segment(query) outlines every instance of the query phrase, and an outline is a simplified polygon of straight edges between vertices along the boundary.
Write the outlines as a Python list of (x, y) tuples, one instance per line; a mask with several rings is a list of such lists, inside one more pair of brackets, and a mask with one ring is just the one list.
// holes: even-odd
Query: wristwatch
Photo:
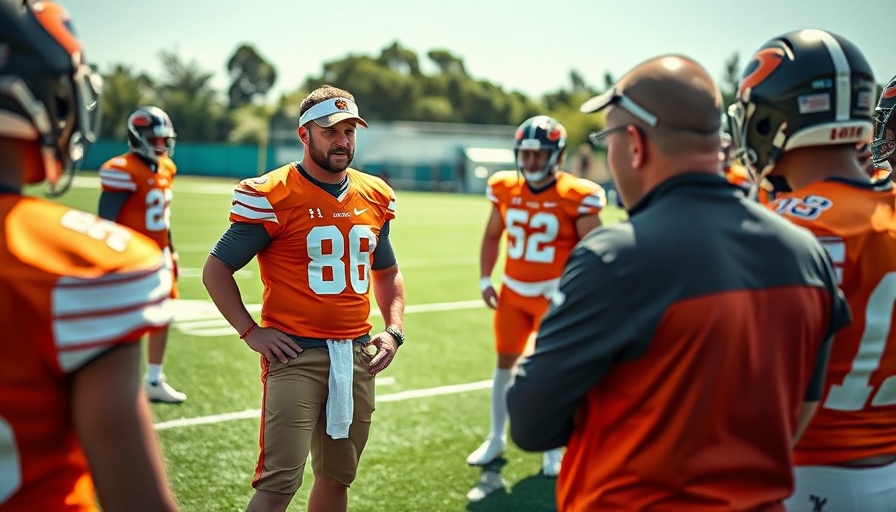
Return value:
[(389, 326), (384, 331), (390, 334), (397, 344), (399, 348), (404, 342), (405, 338), (404, 334), (397, 329), (393, 327)]

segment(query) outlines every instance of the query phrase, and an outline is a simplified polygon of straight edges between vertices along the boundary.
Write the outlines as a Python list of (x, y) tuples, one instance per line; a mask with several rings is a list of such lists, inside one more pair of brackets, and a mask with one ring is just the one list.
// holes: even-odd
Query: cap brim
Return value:
[(366, 128), (368, 127), (367, 122), (360, 117), (349, 112), (339, 112), (318, 118), (313, 121), (322, 127), (330, 127), (344, 120), (353, 119), (357, 121), (357, 123)]
[(580, 107), (580, 112), (585, 113), (593, 113), (598, 112), (609, 106), (613, 99), (615, 92), (616, 91), (612, 88), (607, 91), (584, 102)]

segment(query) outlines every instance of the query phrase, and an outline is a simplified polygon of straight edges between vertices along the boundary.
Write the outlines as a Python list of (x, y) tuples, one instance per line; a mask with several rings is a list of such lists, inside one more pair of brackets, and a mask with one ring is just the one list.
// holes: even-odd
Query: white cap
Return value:
[(366, 128), (368, 125), (359, 115), (359, 111), (355, 102), (347, 98), (341, 97), (336, 97), (325, 100), (315, 105), (302, 114), (299, 121), (299, 126), (303, 126), (312, 120), (322, 127), (329, 127), (334, 125), (341, 121), (349, 119), (355, 119), (358, 123)]

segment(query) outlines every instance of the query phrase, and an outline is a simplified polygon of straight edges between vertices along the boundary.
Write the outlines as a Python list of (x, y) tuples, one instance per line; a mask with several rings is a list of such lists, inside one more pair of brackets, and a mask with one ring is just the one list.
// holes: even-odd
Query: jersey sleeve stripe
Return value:
[(68, 277), (61, 278), (52, 292), (53, 327), (57, 348), (61, 351), (76, 349), (86, 343), (94, 343), (98, 340), (116, 341), (123, 335), (151, 327), (157, 327), (170, 323), (173, 316), (173, 305), (170, 299), (172, 276), (169, 271), (159, 268), (152, 271), (126, 274), (115, 274), (96, 279), (87, 279)]
[(169, 298), (165, 298), (153, 304), (145, 304), (139, 308), (98, 317), (53, 321), (57, 344), (58, 361), (62, 370), (69, 371), (76, 369), (119, 342), (133, 336), (138, 336), (149, 330), (162, 327), (170, 323), (173, 313), (173, 301)]
[(231, 212), (231, 216), (237, 216), (248, 220), (257, 221), (266, 221), (278, 223), (276, 215), (272, 209), (263, 211), (256, 210), (236, 202), (232, 204)]
[(498, 203), (498, 200), (493, 191), (492, 185), (488, 185), (486, 191), (486, 196), (488, 200), (494, 203)]
[(99, 172), (100, 181), (102, 186), (107, 188), (134, 191), (136, 190), (136, 185), (133, 181), (131, 175), (126, 172), (114, 169), (105, 168), (101, 168)]
[(577, 212), (581, 215), (590, 215), (599, 213), (601, 209), (605, 207), (605, 201), (601, 194), (591, 194), (584, 197), (579, 205)]
[(234, 204), (238, 203), (246, 205), (246, 206), (260, 210), (272, 210), (273, 208), (268, 199), (263, 195), (244, 190), (239, 189), (234, 191), (232, 201)]

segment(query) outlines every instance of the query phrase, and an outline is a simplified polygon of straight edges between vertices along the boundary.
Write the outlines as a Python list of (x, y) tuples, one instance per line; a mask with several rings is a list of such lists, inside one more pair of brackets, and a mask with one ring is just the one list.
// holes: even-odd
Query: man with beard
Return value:
[[(239, 184), (234, 192), (230, 215), (231, 225), (213, 248), (203, 270), (203, 281), (216, 306), (249, 347), (260, 354), (263, 395), (259, 458), (252, 484), (256, 491), (246, 510), (285, 511), (302, 482), (305, 463), (310, 450), (314, 480), (307, 506), (308, 511), (347, 510), (348, 488), (355, 478), (360, 457), (367, 440), (374, 407), (374, 376), (390, 365), (403, 339), (404, 284), (389, 238), (389, 225), (395, 214), (395, 192), (379, 178), (348, 168), (354, 154), (357, 125), (367, 127), (350, 92), (325, 84), (309, 94), (301, 103), (298, 135), (304, 147), (304, 158)], [(264, 290), (260, 326), (245, 308), (233, 274), (257, 255)], [(386, 328), (371, 336), (369, 289), (371, 282)]]

